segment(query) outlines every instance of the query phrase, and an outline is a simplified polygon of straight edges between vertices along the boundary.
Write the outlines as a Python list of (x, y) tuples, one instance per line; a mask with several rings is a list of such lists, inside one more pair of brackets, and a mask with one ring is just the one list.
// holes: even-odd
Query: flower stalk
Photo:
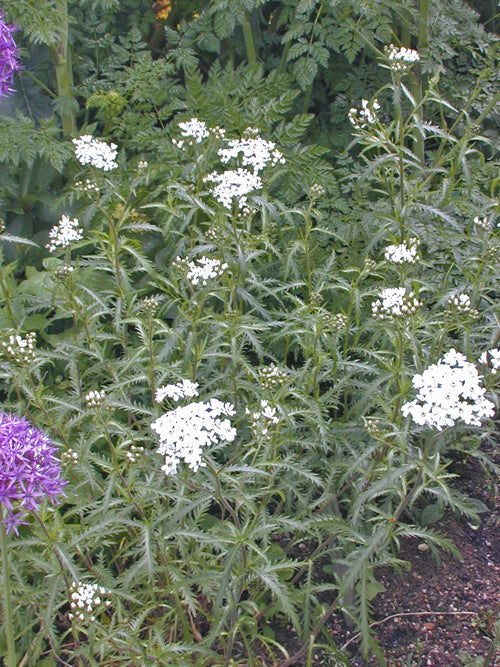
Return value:
[[(12, 612), (12, 607), (10, 585), (10, 578), (8, 552), (8, 540), (4, 526), (0, 525), (0, 544), (2, 555), (2, 569), (3, 591), (3, 618), (5, 629), (7, 648), (6, 667), (17, 667)], [(3, 507), (0, 503), (0, 523), (3, 522), (4, 516), (3, 511)]]

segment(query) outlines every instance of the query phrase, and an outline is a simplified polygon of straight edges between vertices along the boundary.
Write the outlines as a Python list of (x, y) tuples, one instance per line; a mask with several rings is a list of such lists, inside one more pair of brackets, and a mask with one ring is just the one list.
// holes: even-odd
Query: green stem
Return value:
[(250, 15), (248, 11), (245, 11), (242, 23), (242, 27), (248, 61), (250, 65), (255, 65), (257, 61), (253, 37), (250, 21)]
[[(7, 647), (6, 667), (16, 667), (17, 663), (16, 659), (12, 611), (11, 595), (10, 588), (10, 580), (7, 544), (7, 537), (4, 525), (0, 523), (0, 541), (2, 556), (2, 572), (4, 599), (3, 601), (4, 613), (4, 619)], [(0, 504), (0, 522), (3, 520), (3, 508)]]
[(64, 136), (71, 136), (76, 130), (76, 113), (69, 108), (70, 102), (73, 98), (73, 77), (70, 54), (68, 48), (69, 23), (68, 18), (68, 9), (67, 0), (61, 0), (61, 23), (60, 27), (59, 40), (53, 50), (56, 73), (56, 79), (58, 96), (65, 98), (66, 107), (61, 116), (63, 131)]

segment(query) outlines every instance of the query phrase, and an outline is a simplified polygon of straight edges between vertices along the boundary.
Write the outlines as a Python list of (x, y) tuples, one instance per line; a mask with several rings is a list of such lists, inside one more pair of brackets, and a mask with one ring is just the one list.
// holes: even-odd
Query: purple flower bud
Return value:
[(18, 28), (13, 25), (7, 25), (4, 15), (0, 10), (0, 98), (15, 91), (12, 87), (13, 82), (14, 72), (18, 71), (22, 68), (19, 60), (17, 47), (13, 38), (13, 34)]
[(63, 488), (67, 482), (61, 479), (61, 462), (55, 455), (56, 451), (49, 438), (23, 418), (0, 411), (0, 503), (9, 510), (9, 515), (3, 522), (8, 533), (11, 528), (18, 534), (18, 525), (22, 524), (27, 512), (39, 509), (42, 502), (47, 496), (53, 505), (58, 501), (57, 496), (64, 495)]

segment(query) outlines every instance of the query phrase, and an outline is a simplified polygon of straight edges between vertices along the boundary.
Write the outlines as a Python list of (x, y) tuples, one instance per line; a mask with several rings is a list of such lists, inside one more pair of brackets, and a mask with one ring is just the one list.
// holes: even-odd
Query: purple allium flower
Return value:
[(5, 20), (4, 14), (0, 11), (0, 99), (4, 96), (14, 92), (12, 87), (14, 72), (21, 70), (21, 64), (18, 58), (18, 52), (17, 47), (13, 38), (13, 34), (18, 28), (13, 25), (8, 25)]
[(52, 445), (50, 439), (23, 417), (0, 412), (0, 501), (9, 511), (9, 515), (3, 522), (8, 533), (11, 528), (18, 534), (18, 526), (29, 510), (38, 510), (44, 498), (48, 497), (53, 505), (57, 502), (57, 496), (63, 493), (66, 482), (60, 478), (61, 466), (59, 459), (55, 457), (56, 447)]

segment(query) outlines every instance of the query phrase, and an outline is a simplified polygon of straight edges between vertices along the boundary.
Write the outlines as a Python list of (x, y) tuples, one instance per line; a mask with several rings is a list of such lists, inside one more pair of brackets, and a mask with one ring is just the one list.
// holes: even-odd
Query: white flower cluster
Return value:
[(131, 445), (129, 450), (126, 454), (126, 458), (132, 463), (136, 463), (141, 457), (144, 453), (144, 447), (140, 446)]
[(282, 384), (286, 382), (288, 377), (286, 371), (280, 369), (273, 364), (259, 369), (259, 376), (261, 384), (264, 389), (270, 390), (276, 386)]
[(155, 295), (145, 297), (141, 302), (140, 305), (141, 310), (151, 317), (155, 315), (159, 307), (160, 303), (159, 296)]
[(420, 54), (415, 50), (404, 47), (399, 48), (392, 44), (389, 47), (385, 46), (385, 51), (389, 60), (390, 66), (394, 71), (405, 71), (414, 63), (420, 61)]
[(448, 307), (453, 310), (459, 313), (467, 314), (473, 317), (477, 317), (479, 312), (471, 307), (471, 303), (470, 296), (464, 292), (459, 294), (450, 296), (448, 300)]
[[(188, 143), (200, 143), (205, 138), (210, 135), (205, 122), (193, 117), (188, 121), (179, 123), (178, 125), (181, 130), (181, 135), (186, 138), (188, 138)], [(178, 147), (182, 149), (183, 141), (177, 143)], [(190, 140), (194, 138), (194, 142)]]
[(70, 605), (72, 611), (69, 614), (70, 620), (76, 617), (83, 622), (89, 621), (94, 623), (96, 610), (103, 606), (107, 607), (111, 604), (109, 599), (104, 598), (109, 593), (104, 587), (94, 584), (73, 581), (70, 588), (70, 596), (71, 600)]
[(413, 385), (418, 391), (416, 399), (403, 405), (401, 411), (406, 418), (410, 413), (415, 422), (420, 425), (426, 425), (439, 430), (447, 426), (453, 426), (457, 420), (461, 420), (470, 425), (480, 426), (483, 418), (492, 417), (494, 413), (494, 404), (485, 398), (485, 389), (480, 386), (480, 377), (476, 368), (473, 364), (467, 361), (465, 356), (452, 348), (438, 363), (430, 366), (420, 375), (415, 375), (412, 381)]
[(325, 195), (325, 188), (321, 185), (316, 183), (310, 186), (310, 197), (314, 199), (317, 199)]
[(380, 110), (380, 105), (376, 99), (370, 104), (368, 100), (362, 98), (361, 103), (361, 109), (351, 108), (348, 115), (350, 121), (354, 128), (359, 130), (365, 128), (369, 125), (374, 124), (377, 120), (376, 111)]
[(474, 219), (474, 224), (483, 229), (487, 231), (491, 228), (491, 224), (487, 216), (479, 217), (481, 216), (476, 216)]
[(137, 165), (137, 169), (139, 170), (143, 170), (147, 168), (149, 164), (148, 161), (144, 160), (140, 160)]
[(260, 410), (253, 412), (246, 408), (246, 414), (251, 418), (251, 428), (255, 435), (263, 437), (267, 436), (269, 432), (269, 427), (279, 423), (279, 419), (276, 415), (276, 408), (270, 406), (268, 400), (260, 400)]
[(235, 415), (234, 405), (212, 398), (208, 403), (200, 402), (193, 402), (185, 406), (181, 406), (165, 414), (151, 424), (151, 428), (159, 435), (160, 441), (158, 452), (165, 457), (165, 462), (162, 468), (166, 475), (175, 474), (181, 459), (195, 472), (203, 465), (201, 459), (203, 447), (223, 441), (232, 442), (236, 436), (236, 429), (231, 426), (229, 419), (220, 419)]
[(111, 170), (117, 167), (116, 161), (117, 151), (117, 146), (113, 143), (109, 144), (99, 139), (95, 139), (90, 135), (83, 135), (72, 140), (75, 146), (75, 153), (78, 160), (82, 165), (90, 164), (93, 167), (107, 171)]
[(63, 264), (55, 268), (54, 274), (56, 278), (63, 281), (70, 277), (74, 270), (73, 265)]
[(79, 457), (77, 452), (70, 448), (67, 449), (67, 450), (61, 453), (61, 462), (64, 466), (73, 465), (77, 463)]
[(247, 203), (247, 195), (254, 191), (262, 188), (262, 181), (259, 176), (244, 168), (239, 168), (236, 170), (227, 170), (219, 174), (216, 170), (204, 178), (205, 182), (215, 182), (217, 185), (212, 189), (212, 193), (217, 200), (227, 209), (231, 209), (233, 200), (237, 198), (239, 209), (245, 207)]
[(105, 390), (98, 391), (96, 390), (92, 390), (85, 396), (85, 400), (88, 408), (92, 409), (93, 408), (98, 408), (102, 406), (104, 402), (105, 398)]
[(348, 323), (348, 316), (342, 313), (330, 314), (330, 312), (325, 320), (326, 326), (330, 328), (332, 331), (337, 332), (344, 330)]
[(187, 266), (187, 271), (186, 278), (193, 286), (197, 286), (200, 282), (203, 286), (207, 285), (209, 280), (219, 277), (229, 268), (227, 263), (221, 263), (219, 259), (203, 257), (202, 258), (189, 262)]
[(285, 160), (281, 152), (276, 148), (276, 144), (271, 141), (267, 141), (258, 136), (248, 138), (239, 140), (236, 139), (228, 141), (228, 148), (223, 148), (219, 149), (218, 153), (223, 163), (227, 163), (232, 159), (237, 159), (240, 153), (243, 154), (241, 163), (243, 167), (251, 166), (254, 173), (258, 173), (269, 163), (273, 166), (279, 162), (284, 164)]
[(480, 363), (491, 366), (491, 370), (492, 374), (496, 374), (500, 369), (500, 349), (496, 349), (495, 348), (483, 352), (479, 359)]
[(84, 180), (86, 181), (77, 181), (75, 184), (75, 188), (85, 193), (99, 192), (99, 187), (97, 183), (89, 179)]
[(36, 342), (36, 332), (29, 332), (24, 339), (18, 334), (14, 335), (14, 334), (9, 335), (8, 342), (2, 340), (0, 344), (8, 358), (14, 361), (29, 363), (35, 360), (35, 354), (34, 350)]
[(411, 238), (407, 241), (405, 241), (401, 244), (397, 245), (391, 245), (387, 246), (384, 252), (385, 259), (390, 262), (397, 264), (415, 264), (418, 257), (418, 249), (420, 242), (417, 238)]
[(216, 138), (221, 140), (225, 138), (226, 130), (223, 128), (219, 126), (216, 126), (209, 128), (209, 133), (216, 137)]
[(49, 232), (49, 236), (50, 242), (46, 246), (49, 250), (49, 252), (54, 252), (58, 247), (65, 248), (70, 245), (72, 241), (77, 241), (83, 238), (82, 231), (79, 226), (79, 222), (77, 218), (70, 220), (69, 216), (63, 214), (58, 224), (53, 226)]
[(186, 379), (184, 379), (176, 384), (172, 384), (161, 387), (158, 388), (155, 393), (155, 401), (160, 404), (167, 397), (176, 402), (183, 398), (190, 398), (198, 396), (199, 394), (197, 390), (199, 384)]
[(372, 303), (372, 313), (374, 317), (381, 319), (392, 319), (407, 316), (414, 313), (422, 305), (412, 292), (407, 292), (405, 288), (402, 287), (398, 288), (386, 288), (381, 291), (380, 296), (381, 298)]

